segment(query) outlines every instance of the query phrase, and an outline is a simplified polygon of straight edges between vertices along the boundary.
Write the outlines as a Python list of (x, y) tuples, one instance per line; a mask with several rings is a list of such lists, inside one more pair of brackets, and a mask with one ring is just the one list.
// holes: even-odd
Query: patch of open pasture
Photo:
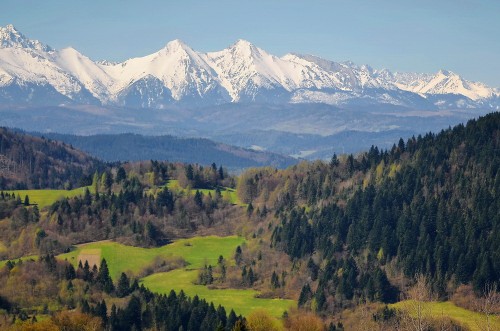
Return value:
[(87, 187), (84, 187), (71, 190), (52, 190), (48, 189), (36, 190), (21, 190), (3, 191), (11, 194), (19, 195), (23, 203), (25, 198), (28, 195), (30, 204), (37, 204), (39, 208), (42, 208), (51, 205), (57, 201), (63, 198), (69, 198), (83, 195)]
[(296, 302), (292, 300), (278, 299), (265, 299), (255, 297), (260, 293), (252, 289), (211, 289), (206, 286), (194, 284), (198, 275), (198, 270), (177, 269), (172, 271), (160, 273), (156, 273), (142, 279), (142, 283), (153, 292), (168, 294), (172, 289), (178, 293), (181, 289), (189, 296), (197, 295), (202, 298), (210, 302), (211, 301), (216, 305), (221, 305), (225, 307), (228, 312), (232, 309), (238, 314), (246, 316), (256, 309), (263, 309), (276, 318), (281, 318), (284, 311), (288, 310), (292, 307), (296, 307)]
[(188, 268), (195, 269), (203, 267), (205, 263), (215, 265), (220, 255), (224, 256), (226, 259), (230, 259), (234, 254), (236, 247), (244, 242), (243, 237), (231, 236), (227, 237), (209, 236), (177, 240), (170, 244), (161, 247), (153, 248), (145, 248), (129, 246), (109, 241), (103, 241), (78, 245), (74, 251), (57, 256), (61, 259), (66, 259), (76, 267), (78, 264), (78, 257), (83, 251), (96, 249), (100, 250), (101, 258), (106, 259), (110, 272), (111, 277), (116, 280), (120, 276), (121, 272), (130, 272), (137, 275), (145, 268), (152, 264), (158, 258), (168, 259), (178, 257), (183, 258), (188, 264)]
[(92, 268), (95, 264), (98, 268), (100, 266), (101, 258), (101, 249), (97, 248), (93, 248), (95, 249), (85, 249), (81, 250), (77, 258), (77, 263), (82, 263), (82, 265), (85, 265), (85, 262), (88, 262), (88, 265)]
[[(459, 307), (450, 301), (440, 302), (431, 301), (433, 302), (423, 302), (423, 310), (429, 314), (433, 318), (447, 317), (467, 327), (469, 330), (474, 331), (486, 330), (486, 315)], [(389, 306), (399, 309), (409, 309), (410, 316), (412, 314), (411, 309), (411, 302), (407, 300)], [(500, 317), (496, 316), (491, 316), (490, 319), (491, 324), (490, 327), (491, 330), (500, 330)]]

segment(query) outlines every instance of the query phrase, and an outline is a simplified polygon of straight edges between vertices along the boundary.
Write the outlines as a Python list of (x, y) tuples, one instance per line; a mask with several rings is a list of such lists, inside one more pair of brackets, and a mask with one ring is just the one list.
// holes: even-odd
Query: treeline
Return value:
[(83, 177), (105, 168), (105, 164), (67, 145), (44, 138), (40, 138), (14, 132), (5, 128), (0, 128), (0, 189), (37, 189), (46, 188), (69, 189), (81, 186)]
[[(7, 312), (11, 318), (4, 325), (0, 320), (0, 327), (7, 328), (18, 325), (22, 330), (37, 329), (49, 326), (61, 326), (59, 311), (77, 310), (83, 315), (61, 315), (66, 317), (66, 329), (83, 319), (91, 323), (93, 319), (85, 316), (95, 316), (100, 323), (93, 324), (96, 329), (107, 330), (147, 330), (151, 329), (162, 330), (233, 330), (236, 325), (244, 326), (244, 319), (232, 310), (228, 314), (222, 305), (217, 307), (197, 297), (189, 298), (183, 292), (177, 293), (172, 291), (167, 295), (156, 294), (137, 284), (137, 280), (131, 281), (124, 272), (116, 283), (112, 281), (106, 261), (102, 260), (100, 266), (90, 268), (87, 262), (76, 269), (66, 261), (58, 261), (51, 254), (36, 260), (9, 262), (0, 271), (0, 308)], [(51, 320), (44, 319), (37, 327), (37, 316), (55, 314)], [(13, 284), (17, 284), (16, 291), (12, 291)]]
[(252, 169), (241, 176), (238, 187), (241, 198), (258, 206), (272, 207), (279, 222), (272, 229), (272, 245), (296, 260), (310, 261), (310, 283), (304, 284), (301, 304), (314, 306), (318, 311), (330, 311), (346, 302), (362, 299), (389, 302), (396, 300), (398, 292), (388, 278), (388, 267), (402, 271), (408, 280), (420, 273), (428, 275), (434, 291), (445, 297), (449, 288), (455, 288), (460, 284), (472, 283), (478, 293), (488, 284), (500, 279), (500, 200), (498, 196), (500, 189), (500, 113), (495, 113), (439, 133), (410, 138), (407, 142), (401, 140), (387, 151), (372, 147), (368, 153), (340, 158), (334, 156), (329, 164), (321, 162), (303, 163), (283, 171), (268, 169)]

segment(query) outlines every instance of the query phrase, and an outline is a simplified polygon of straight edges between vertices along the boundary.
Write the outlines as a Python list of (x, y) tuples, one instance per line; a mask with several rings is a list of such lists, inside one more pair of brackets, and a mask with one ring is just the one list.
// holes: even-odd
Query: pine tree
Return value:
[(126, 173), (124, 168), (120, 166), (117, 171), (116, 177), (116, 181), (117, 183), (121, 183), (122, 181), (126, 179)]
[[(83, 267), (83, 280), (84, 280), (88, 282), (92, 281), (92, 274), (90, 270), (90, 267), (87, 260), (86, 260)], [(80, 262), (81, 264), (81, 261)]]
[(235, 253), (234, 259), (235, 259), (237, 265), (241, 265), (240, 264), (242, 261), (242, 250), (240, 246), (237, 246)]
[(76, 279), (76, 273), (74, 268), (73, 265), (68, 263), (65, 268), (65, 276), (66, 280)]
[(186, 168), (186, 177), (189, 181), (193, 181), (194, 179), (194, 170), (192, 165), (191, 164), (187, 164), (189, 165)]
[(280, 284), (278, 276), (274, 270), (271, 277), (271, 286), (274, 290), (275, 289), (281, 286), (280, 285)]
[(122, 272), (119, 280), (118, 283), (116, 291), (118, 297), (122, 298), (128, 295), (130, 290), (130, 281), (126, 274)]
[(125, 314), (126, 320), (125, 324), (130, 326), (131, 327), (135, 327), (136, 330), (142, 330), (142, 307), (140, 299), (137, 296), (133, 295), (132, 296), (125, 310)]
[(107, 308), (106, 304), (104, 300), (103, 300), (95, 306), (95, 315), (101, 318), (103, 327), (104, 327), (108, 324)]
[(230, 313), (229, 313), (226, 326), (226, 330), (228, 331), (233, 330), (234, 327), (238, 319), (236, 314), (235, 313), (233, 309), (231, 309)]
[(310, 286), (307, 282), (302, 288), (301, 292), (299, 296), (298, 303), (298, 307), (300, 308), (304, 307), (307, 302), (312, 298), (312, 291)]
[(202, 194), (198, 189), (195, 194), (194, 199), (196, 205), (201, 208), (203, 207), (203, 196)]
[(253, 285), (256, 279), (255, 275), (251, 266), (248, 271), (247, 278), (247, 283), (251, 286)]
[(114, 286), (112, 280), (110, 276), (109, 271), (106, 260), (102, 258), (101, 262), (96, 279), (96, 281), (100, 286), (106, 293), (110, 293), (114, 291)]

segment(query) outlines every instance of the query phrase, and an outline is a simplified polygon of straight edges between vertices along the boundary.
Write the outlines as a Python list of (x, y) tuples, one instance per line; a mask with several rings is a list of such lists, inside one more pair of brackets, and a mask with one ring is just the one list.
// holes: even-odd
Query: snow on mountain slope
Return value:
[(96, 63), (73, 48), (70, 47), (51, 53), (51, 60), (62, 69), (70, 73), (84, 85), (92, 94), (94, 96), (103, 102), (105, 102), (110, 99), (109, 90), (114, 84), (113, 79)]
[(15, 29), (11, 24), (4, 28), (0, 28), (0, 86), (8, 86), (14, 83), (18, 85), (25, 86), (30, 85), (30, 89), (36, 88), (36, 86), (50, 86), (64, 96), (78, 101), (89, 102), (93, 98), (89, 97), (88, 92), (79, 80), (66, 70), (55, 63), (52, 57), (56, 52), (51, 48), (36, 40), (30, 40)]
[(406, 83), (394, 83), (398, 88), (416, 93), (425, 94), (454, 94), (466, 96), (472, 100), (476, 101), (480, 99), (489, 98), (499, 93), (483, 84), (478, 82), (472, 82), (465, 80), (460, 76), (450, 71), (441, 70), (433, 76), (429, 75), (415, 75), (415, 80), (407, 80)]
[(320, 58), (312, 55), (304, 55), (288, 54), (283, 57), (284, 59), (298, 63), (302, 63), (312, 70), (319, 78), (323, 75), (327, 75), (333, 84), (329, 86), (322, 86), (329, 88), (334, 88), (345, 91), (359, 91), (365, 89), (374, 89), (379, 88), (390, 89), (394, 89), (394, 86), (386, 81), (377, 77), (377, 72), (367, 65), (357, 66), (351, 62), (338, 63)]
[(196, 52), (179, 40), (175, 40), (170, 42), (161, 50), (148, 56), (131, 59), (119, 64), (109, 66), (103, 65), (100, 67), (104, 70), (114, 79), (115, 83), (111, 88), (110, 92), (114, 94), (118, 93), (132, 84), (146, 77), (155, 77), (164, 83), (167, 88), (171, 91), (173, 99), (178, 101), (186, 97), (203, 97), (214, 94), (224, 98), (225, 91), (221, 88), (217, 75), (211, 67), (206, 61), (206, 56)]
[(9, 24), (4, 27), (0, 27), (0, 48), (29, 48), (37, 51), (48, 52), (53, 50), (48, 46), (43, 44), (37, 40), (31, 40), (27, 38), (22, 34), (18, 31), (17, 31), (13, 25)]
[(215, 52), (207, 53), (207, 58), (211, 60), (214, 69), (217, 73), (221, 80), (222, 85), (228, 92), (234, 102), (238, 101), (245, 96), (254, 101), (260, 87), (269, 90), (282, 89), (290, 91), (297, 87), (300, 77), (300, 68), (296, 65), (269, 54), (263, 50), (244, 40), (238, 40), (235, 44), (219, 52)]
[(47, 58), (33, 50), (28, 50), (21, 48), (6, 48), (0, 50), (0, 66), (3, 72), (1, 80), (6, 85), (13, 81), (20, 82), (28, 82), (43, 85), (48, 84), (54, 87), (56, 91), (70, 98), (74, 97), (81, 92), (83, 88), (81, 83), (76, 79), (65, 71), (60, 68)]
[(171, 104), (207, 106), (233, 102), (288, 103), (327, 103), (335, 105), (358, 105), (389, 104), (417, 108), (465, 108), (484, 107), (499, 109), (500, 91), (480, 83), (468, 81), (453, 72), (441, 71), (435, 74), (402, 73), (373, 69), (366, 65), (359, 66), (349, 62), (338, 63), (310, 55), (288, 54), (279, 58), (242, 39), (222, 51), (203, 53), (197, 52), (179, 40), (171, 41), (162, 49), (150, 55), (130, 59), (121, 63), (95, 62), (71, 47), (56, 51), (36, 40), (30, 40), (10, 25), (0, 28), (0, 93), (10, 102), (30, 100), (29, 91), (39, 89), (37, 94), (41, 99), (44, 93), (49, 93), (46, 102), (56, 104), (69, 100), (74, 103), (94, 103), (145, 108), (163, 108)]

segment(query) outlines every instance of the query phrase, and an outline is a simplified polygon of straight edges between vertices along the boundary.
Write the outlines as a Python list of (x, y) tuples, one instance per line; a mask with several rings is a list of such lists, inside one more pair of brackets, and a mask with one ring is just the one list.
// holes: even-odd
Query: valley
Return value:
[[(498, 273), (498, 174), (499, 114), (493, 113), (440, 132), (397, 141), (387, 150), (373, 147), (361, 154), (333, 155), (329, 161), (304, 161), (284, 169), (269, 167), (249, 168), (235, 176), (222, 166), (159, 161), (107, 163), (89, 158), (71, 146), (43, 137), (37, 138), (4, 129), (2, 133), (4, 152), (12, 156), (23, 147), (26, 152), (18, 160), (23, 161), (35, 154), (40, 161), (44, 150), (51, 153), (44, 180), (55, 185), (54, 189), (16, 190), (12, 188), (35, 186), (29, 174), (37, 171), (29, 166), (2, 181), (0, 200), (0, 305), (5, 327), (28, 325), (32, 319), (54, 321), (49, 315), (58, 316), (74, 309), (101, 323), (102, 327), (120, 329), (135, 325), (161, 325), (162, 321), (156, 309), (179, 306), (176, 302), (186, 300), (184, 317), (171, 323), (192, 329), (196, 323), (229, 323), (231, 329), (238, 323), (250, 323), (267, 318), (278, 322), (278, 328), (309, 318), (332, 330), (361, 324), (389, 330), (419, 321), (433, 328), (445, 327), (475, 330), (498, 324), (498, 292), (495, 286)], [(73, 159), (71, 166), (81, 176), (67, 181), (57, 180), (64, 172), (57, 157)], [(126, 320), (133, 310), (140, 306), (141, 315), (133, 321)], [(415, 316), (413, 302), (429, 313)], [(63, 190), (70, 183), (86, 183), (82, 188)]]

